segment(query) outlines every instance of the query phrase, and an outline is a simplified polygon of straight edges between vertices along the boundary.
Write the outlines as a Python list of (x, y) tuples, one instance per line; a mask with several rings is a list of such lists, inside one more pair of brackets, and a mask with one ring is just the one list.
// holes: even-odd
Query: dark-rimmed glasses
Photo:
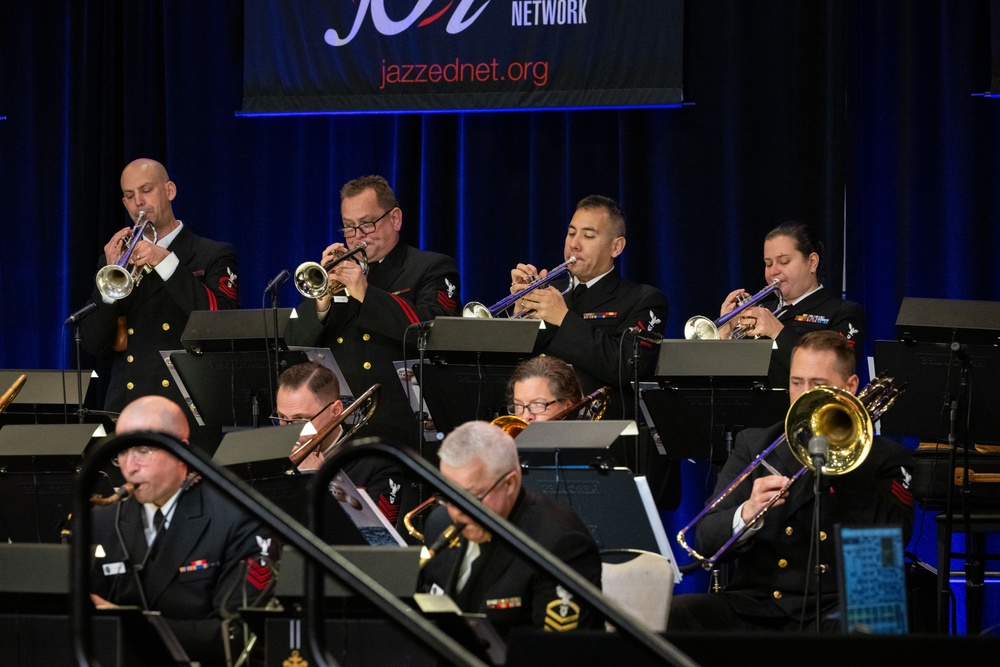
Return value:
[(333, 405), (338, 399), (330, 402), (318, 411), (310, 418), (289, 418), (282, 415), (276, 410), (269, 417), (273, 425), (277, 426), (298, 425), (303, 425), (313, 420)]
[(359, 230), (365, 234), (370, 234), (375, 231), (377, 223), (380, 221), (394, 209), (390, 208), (373, 221), (364, 222), (356, 226), (346, 226), (340, 229), (345, 239), (353, 238)]
[(523, 414), (525, 410), (532, 414), (543, 414), (552, 405), (560, 401), (556, 399), (548, 402), (534, 402), (524, 405), (513, 403), (506, 406), (508, 413), (515, 416), (519, 416)]

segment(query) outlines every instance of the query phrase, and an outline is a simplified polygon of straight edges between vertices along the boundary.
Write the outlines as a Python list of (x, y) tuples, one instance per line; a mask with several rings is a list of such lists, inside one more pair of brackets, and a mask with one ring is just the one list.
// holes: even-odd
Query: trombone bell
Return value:
[(801, 395), (790, 408), (785, 421), (785, 433), (793, 454), (804, 465), (815, 471), (808, 450), (808, 440), (814, 436), (822, 436), (830, 443), (827, 460), (822, 469), (822, 475), (839, 475), (848, 473), (859, 467), (867, 457), (871, 449), (873, 438), (873, 427), (870, 415), (858, 398), (846, 391), (830, 387), (818, 387)]

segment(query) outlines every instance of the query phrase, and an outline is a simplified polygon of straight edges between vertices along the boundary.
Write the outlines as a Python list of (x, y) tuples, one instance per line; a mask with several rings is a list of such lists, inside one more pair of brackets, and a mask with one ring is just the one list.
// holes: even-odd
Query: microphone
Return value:
[(827, 437), (817, 435), (810, 438), (808, 442), (808, 452), (812, 460), (814, 467), (818, 473), (821, 473), (821, 469), (826, 462), (829, 450), (829, 442)]
[(627, 329), (627, 333), (631, 334), (638, 339), (643, 341), (655, 344), (659, 344), (663, 339), (663, 335), (653, 332), (644, 330), (639, 327), (632, 327)]
[(279, 286), (289, 279), (290, 275), (288, 269), (284, 269), (274, 277), (268, 284), (265, 289), (265, 294), (274, 294)]
[(73, 313), (64, 321), (64, 325), (67, 325), (75, 323), (82, 319), (98, 308), (97, 304), (93, 302), (89, 302), (83, 307)]

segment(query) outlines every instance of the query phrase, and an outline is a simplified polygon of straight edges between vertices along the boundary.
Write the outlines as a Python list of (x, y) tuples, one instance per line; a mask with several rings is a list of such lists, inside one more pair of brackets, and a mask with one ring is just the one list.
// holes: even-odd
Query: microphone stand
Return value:
[(275, 355), (274, 377), (275, 389), (271, 394), (272, 414), (276, 409), (276, 394), (281, 367), (280, 362), (280, 342), (278, 328), (278, 307), (279, 299), (277, 286), (271, 291), (271, 304), (273, 327), (273, 343)]
[(822, 542), (820, 535), (822, 531), (821, 518), (822, 474), (822, 468), (826, 461), (829, 449), (829, 442), (821, 436), (814, 436), (809, 440), (808, 451), (812, 459), (814, 470), (814, 524), (811, 536), (812, 546), (810, 550), (814, 550), (816, 555), (815, 576), (815, 615), (816, 633), (821, 634), (821, 616), (822, 606), (821, 602), (822, 584), (822, 579), (825, 568), (821, 562), (821, 555), (820, 551)]
[(634, 437), (635, 474), (638, 476), (646, 474), (646, 466), (640, 463), (640, 445), (639, 420), (640, 400), (639, 393), (640, 389), (639, 380), (640, 355), (639, 348), (641, 339), (637, 336), (633, 334), (632, 355), (631, 359), (633, 375), (633, 417), (636, 423), (636, 433)]
[(77, 406), (78, 423), (84, 423), (82, 377), (81, 352), (81, 336), (79, 320), (74, 323), (74, 335), (76, 358), (76, 369), (78, 397)]

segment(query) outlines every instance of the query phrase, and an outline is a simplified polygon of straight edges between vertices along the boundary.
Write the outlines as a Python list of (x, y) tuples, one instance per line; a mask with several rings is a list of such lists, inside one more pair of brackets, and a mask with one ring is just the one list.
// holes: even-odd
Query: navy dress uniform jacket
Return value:
[[(625, 331), (635, 326), (646, 332), (662, 335), (668, 313), (667, 297), (655, 287), (624, 280), (616, 268), (576, 298), (566, 297), (569, 310), (561, 326), (556, 327), (546, 324), (547, 329), (540, 331), (534, 353), (556, 356), (572, 364), (580, 380), (584, 393), (588, 394), (605, 385), (614, 388), (604, 419), (615, 419), (632, 414), (632, 393), (629, 385), (633, 377), (632, 362), (633, 337)], [(640, 378), (651, 370), (658, 356), (658, 346), (640, 341)]]
[(867, 330), (866, 314), (861, 305), (841, 298), (828, 289), (822, 287), (795, 305), (787, 306), (776, 318), (785, 326), (776, 339), (776, 349), (773, 349), (768, 373), (769, 381), (772, 387), (788, 387), (792, 349), (800, 337), (813, 331), (830, 330), (837, 332), (851, 343), (859, 360), (863, 359), (865, 337)]
[[(316, 312), (316, 300), (304, 299), (297, 308), (297, 317), (290, 320), (285, 332), (285, 340), (292, 345), (329, 347), (353, 393), (358, 396), (377, 382), (382, 386), (380, 402), (369, 424), (359, 432), (359, 436), (383, 436), (398, 444), (410, 444), (416, 439), (417, 429), (413, 411), (392, 362), (402, 359), (404, 335), (410, 325), (440, 316), (459, 315), (459, 276), (454, 260), (444, 255), (420, 250), (399, 242), (381, 262), (370, 264), (364, 303), (342, 294), (335, 296), (325, 322), (320, 322)], [(409, 349), (417, 344), (416, 333), (410, 332), (406, 339)]]
[[(808, 577), (810, 592), (815, 590), (813, 574), (806, 570), (814, 501), (814, 475), (809, 470), (793, 484), (786, 501), (764, 515), (764, 524), (752, 537), (730, 549), (722, 560), (736, 559), (736, 570), (725, 592), (709, 595), (728, 595), (737, 613), (766, 617), (785, 616), (798, 620), (804, 605), (807, 621), (814, 618), (815, 598), (802, 596)], [(826, 477), (821, 507), (821, 527), (827, 538), (821, 542), (821, 563), (827, 565), (823, 579), (823, 608), (835, 604), (837, 597), (837, 576), (833, 534), (835, 524), (852, 525), (896, 524), (903, 527), (905, 541), (909, 541), (913, 523), (913, 496), (909, 488), (913, 465), (911, 453), (899, 444), (881, 437), (875, 437), (868, 456), (861, 466), (848, 474)], [(759, 465), (752, 474), (697, 525), (697, 551), (706, 556), (714, 554), (732, 534), (734, 510), (749, 498), (753, 480), (771, 473)], [(734, 450), (720, 474), (712, 498), (719, 494), (751, 461), (783, 432), (783, 423), (765, 429), (744, 429), (737, 436)], [(784, 442), (766, 459), (780, 472), (789, 478), (803, 467)]]
[[(467, 544), (441, 553), (427, 564), (422, 573), (423, 588), (427, 589), (435, 584), (452, 598), (463, 611), (485, 614), (501, 636), (506, 637), (513, 628), (522, 627), (560, 631), (581, 628), (603, 628), (603, 618), (551, 579), (496, 539), (480, 545), (481, 555), (474, 561), (468, 582), (460, 593), (455, 590)], [(597, 547), (584, 523), (567, 507), (545, 496), (522, 490), (508, 520), (597, 587), (601, 586), (601, 563)]]
[[(162, 530), (148, 550), (144, 534), (144, 507), (133, 499), (93, 510), (92, 543), (102, 547), (105, 555), (95, 559), (91, 580), (91, 591), (114, 604), (143, 607), (143, 594), (150, 609), (161, 613), (191, 658), (207, 664), (222, 664), (221, 608), (232, 614), (242, 603), (241, 581), (250, 605), (264, 603), (270, 594), (270, 560), (260, 566), (260, 556), (266, 545), (268, 555), (277, 557), (277, 542), (269, 543), (261, 525), (219, 492), (206, 484), (196, 484), (179, 495), (166, 528)], [(133, 571), (138, 565), (141, 570), (138, 577), (142, 584), (141, 595)], [(116, 521), (124, 543), (118, 539)]]
[[(179, 259), (179, 265), (169, 280), (163, 281), (155, 270), (145, 275), (130, 295), (111, 304), (105, 304), (96, 286), (91, 298), (99, 308), (80, 322), (82, 348), (94, 356), (109, 353), (113, 355), (104, 406), (106, 410), (119, 412), (133, 399), (147, 395), (161, 395), (175, 401), (188, 413), (186, 402), (170, 374), (160, 354), (161, 350), (182, 349), (180, 338), (191, 312), (195, 310), (233, 309), (238, 307), (236, 280), (237, 260), (235, 249), (232, 245), (197, 236), (185, 225), (167, 248)], [(121, 353), (112, 350), (119, 316), (125, 316), (128, 335), (127, 349)], [(108, 263), (102, 256), (101, 267)]]

